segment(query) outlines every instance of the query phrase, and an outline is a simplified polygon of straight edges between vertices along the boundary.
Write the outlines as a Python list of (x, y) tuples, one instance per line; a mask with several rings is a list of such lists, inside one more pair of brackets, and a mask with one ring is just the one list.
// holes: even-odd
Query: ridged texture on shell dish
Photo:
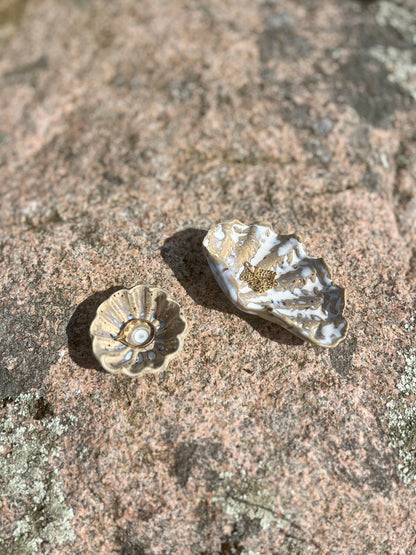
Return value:
[(345, 338), (349, 326), (343, 316), (343, 310), (345, 303), (345, 290), (332, 283), (330, 269), (323, 259), (310, 258), (304, 251), (300, 238), (295, 235), (277, 235), (267, 223), (262, 222), (249, 225), (234, 220), (213, 226), (208, 232), (203, 242), (209, 264), (217, 281), (224, 292), (239, 309), (277, 323), (292, 333), (315, 344), (326, 347), (334, 347)]
[(91, 325), (90, 332), (92, 338), (94, 354), (104, 369), (114, 374), (124, 374), (131, 377), (139, 376), (164, 370), (170, 360), (179, 353), (187, 327), (186, 321), (180, 310), (178, 303), (169, 297), (168, 293), (162, 289), (143, 285), (138, 285), (130, 289), (123, 289), (116, 292), (98, 307), (96, 316)]

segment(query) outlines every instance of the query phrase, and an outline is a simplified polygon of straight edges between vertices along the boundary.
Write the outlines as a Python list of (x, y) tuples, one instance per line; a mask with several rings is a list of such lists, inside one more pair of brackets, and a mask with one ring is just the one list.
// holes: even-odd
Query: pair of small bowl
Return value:
[[(280, 235), (275, 233), (267, 222), (245, 225), (236, 219), (213, 226), (208, 232), (203, 242), (203, 247), (213, 274), (224, 292), (238, 309), (277, 323), (295, 335), (323, 347), (335, 347), (347, 335), (348, 325), (343, 316), (345, 301), (345, 290), (333, 284), (330, 269), (323, 259), (310, 258), (304, 250), (301, 240), (297, 235)], [(140, 285), (117, 291), (98, 308), (97, 315), (90, 328), (94, 354), (105, 369), (113, 373), (137, 376), (165, 369), (170, 359), (180, 352), (187, 327), (186, 319), (181, 313), (179, 305), (162, 289)]]

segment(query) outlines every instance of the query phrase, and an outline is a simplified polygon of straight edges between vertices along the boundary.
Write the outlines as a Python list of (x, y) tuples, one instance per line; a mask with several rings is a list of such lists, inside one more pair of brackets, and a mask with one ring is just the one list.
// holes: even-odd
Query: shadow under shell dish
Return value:
[(330, 269), (323, 259), (310, 258), (305, 252), (300, 239), (297, 235), (277, 235), (267, 223), (262, 222), (249, 225), (234, 220), (212, 226), (202, 243), (211, 269), (222, 290), (239, 309), (277, 323), (298, 337), (324, 347), (334, 347), (345, 338), (349, 326), (343, 316), (345, 301), (345, 290), (332, 283)]
[(171, 298), (165, 290), (144, 285), (138, 285), (130, 289), (123, 289), (116, 292), (100, 305), (90, 328), (94, 354), (104, 369), (114, 374), (124, 374), (132, 377), (164, 370), (171, 359), (178, 354), (182, 347), (183, 337), (187, 328), (186, 320), (181, 314), (179, 304)]

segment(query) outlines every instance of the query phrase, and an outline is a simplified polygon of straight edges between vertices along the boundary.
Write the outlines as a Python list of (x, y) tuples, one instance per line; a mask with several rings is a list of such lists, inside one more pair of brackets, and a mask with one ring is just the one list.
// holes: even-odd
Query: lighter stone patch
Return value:
[(389, 71), (388, 79), (389, 81), (398, 85), (403, 89), (407, 91), (414, 100), (416, 100), (416, 64), (413, 49), (403, 50), (393, 47), (386, 47), (379, 45), (369, 49), (369, 53), (376, 59), (382, 62), (386, 67), (387, 71)]
[[(398, 473), (402, 480), (406, 484), (410, 484), (416, 481), (416, 401), (411, 399), (416, 392), (416, 347), (413, 347), (399, 353), (403, 356), (405, 364), (399, 380), (396, 386), (399, 392), (398, 396), (394, 399), (390, 399), (386, 405), (386, 417), (389, 427), (390, 446), (396, 451), (401, 461), (398, 467)], [(414, 324), (415, 318), (412, 317), (410, 323), (405, 327), (412, 335), (416, 339), (414, 331)]]
[(265, 530), (269, 528), (276, 520), (274, 513), (274, 503), (273, 496), (261, 481), (246, 478), (244, 470), (238, 477), (229, 472), (220, 473), (220, 486), (212, 499), (216, 503), (222, 506), (227, 514), (238, 520), (245, 516), (251, 519), (259, 519), (261, 527)]
[(414, 45), (416, 45), (416, 12), (413, 5), (405, 0), (396, 0), (396, 2), (384, 1), (380, 2), (376, 18), (377, 22), (380, 26), (387, 26), (392, 27), (410, 44), (408, 49), (401, 49), (390, 46), (377, 45), (369, 49), (370, 55), (383, 63), (389, 73), (388, 80), (393, 83), (397, 84), (409, 93), (412, 98), (416, 101), (416, 62), (414, 54)]
[(14, 528), (7, 537), (3, 523), (0, 541), (0, 552), (30, 555), (38, 553), (45, 542), (59, 551), (58, 546), (75, 540), (75, 534), (71, 526), (71, 521), (74, 516), (73, 510), (66, 505), (58, 468), (61, 460), (61, 439), (76, 420), (73, 416), (67, 424), (58, 417), (51, 417), (43, 419), (40, 426), (36, 426), (30, 421), (36, 414), (40, 397), (39, 393), (21, 394), (15, 401), (12, 411), (0, 421), (0, 444), (6, 447), (8, 451), (7, 456), (0, 456), (0, 476), (8, 478), (1, 483), (2, 493), (0, 504), (0, 513), (3, 502), (19, 507), (19, 517), (14, 524)]
[(392, 2), (384, 0), (380, 3), (378, 12), (376, 16), (377, 23), (382, 26), (390, 26), (397, 30), (404, 38), (411, 41), (416, 45), (416, 14), (415, 9), (406, 9), (405, 2), (402, 2), (404, 6), (397, 5), (400, 1)]

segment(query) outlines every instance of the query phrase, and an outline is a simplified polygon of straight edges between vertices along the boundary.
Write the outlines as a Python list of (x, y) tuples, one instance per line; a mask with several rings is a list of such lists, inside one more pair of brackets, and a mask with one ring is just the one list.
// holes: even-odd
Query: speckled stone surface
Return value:
[[(415, 343), (414, 318), (416, 279), (416, 68), (413, 55), (416, 30), (413, 0), (363, 2), (348, 0), (265, 1), (231, 0), (100, 0), (0, 0), (0, 99), (1, 285), (0, 354), (0, 552), (10, 554), (149, 554), (415, 553), (416, 413), (411, 384), (416, 384), (416, 363), (410, 354)], [(308, 252), (329, 262), (336, 283), (347, 288), (350, 331), (345, 341), (331, 352), (303, 342), (270, 323), (238, 312), (220, 291), (201, 252), (201, 240), (212, 223), (232, 219), (269, 221), (277, 232), (301, 234)], [(98, 305), (115, 290), (139, 283), (162, 286), (180, 302), (190, 326), (183, 350), (164, 373), (135, 380), (115, 377), (101, 370), (92, 355), (88, 328)]]

